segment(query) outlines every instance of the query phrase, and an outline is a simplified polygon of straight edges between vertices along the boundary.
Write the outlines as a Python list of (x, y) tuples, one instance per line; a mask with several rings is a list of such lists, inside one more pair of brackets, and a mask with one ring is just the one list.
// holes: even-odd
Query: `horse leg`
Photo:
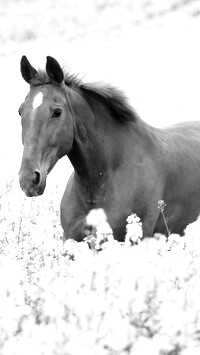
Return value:
[(69, 239), (73, 239), (77, 241), (81, 241), (84, 237), (85, 215), (85, 210), (81, 207), (81, 203), (78, 199), (77, 190), (74, 180), (74, 174), (72, 174), (69, 180), (62, 198), (60, 209), (60, 214), (61, 224), (64, 231), (63, 241)]

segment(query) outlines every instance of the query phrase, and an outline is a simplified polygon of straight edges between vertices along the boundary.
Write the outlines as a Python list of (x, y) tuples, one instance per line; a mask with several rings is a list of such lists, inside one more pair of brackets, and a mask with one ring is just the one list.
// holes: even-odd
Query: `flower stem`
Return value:
[(159, 200), (158, 203), (158, 208), (159, 208), (163, 218), (167, 233), (167, 239), (169, 238), (170, 234), (171, 234), (169, 229), (168, 227), (167, 220), (164, 213), (164, 209), (166, 206), (165, 202), (163, 200)]

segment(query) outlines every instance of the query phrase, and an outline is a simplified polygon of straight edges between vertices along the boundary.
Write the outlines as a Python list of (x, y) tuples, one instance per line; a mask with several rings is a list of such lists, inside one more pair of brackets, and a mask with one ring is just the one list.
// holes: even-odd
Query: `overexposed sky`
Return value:
[(46, 55), (52, 55), (73, 72), (77, 73), (87, 81), (102, 81), (114, 84), (123, 89), (129, 99), (131, 104), (145, 121), (155, 126), (160, 127), (182, 121), (200, 119), (200, 106), (199, 102), (200, 84), (200, 48), (199, 44), (200, 22), (198, 11), (200, 12), (200, 1), (193, 1), (189, 6), (180, 6), (181, 2), (176, 0), (168, 1), (149, 1), (149, 7), (144, 7), (145, 1), (108, 1), (67, 1), (59, 0), (56, 4), (52, 1), (39, 1), (35, 0), (23, 1), (18, 0), (6, 2), (2, 0), (0, 4), (0, 42), (1, 46), (0, 57), (0, 75), (1, 79), (0, 94), (1, 109), (0, 156), (3, 167), (3, 174), (12, 171), (16, 172), (20, 164), (22, 148), (20, 135), (21, 129), (17, 111), (29, 88), (20, 76), (19, 65), (21, 55), (26, 54), (31, 63), (37, 67), (45, 67)]

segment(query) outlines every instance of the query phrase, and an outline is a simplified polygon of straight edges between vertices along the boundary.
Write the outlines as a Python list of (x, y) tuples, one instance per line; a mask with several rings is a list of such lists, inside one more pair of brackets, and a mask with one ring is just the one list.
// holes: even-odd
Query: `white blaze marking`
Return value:
[(34, 110), (35, 109), (37, 108), (42, 104), (43, 100), (43, 94), (44, 93), (40, 92), (34, 97), (32, 105)]

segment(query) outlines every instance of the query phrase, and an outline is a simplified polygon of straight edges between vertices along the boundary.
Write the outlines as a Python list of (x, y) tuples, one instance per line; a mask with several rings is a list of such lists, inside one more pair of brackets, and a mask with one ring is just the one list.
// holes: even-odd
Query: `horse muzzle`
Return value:
[(34, 172), (28, 171), (24, 171), (21, 169), (19, 173), (19, 180), (21, 188), (25, 193), (28, 197), (38, 196), (42, 195), (45, 189), (46, 185), (46, 174), (42, 174), (42, 172), (38, 170), (32, 171)]

